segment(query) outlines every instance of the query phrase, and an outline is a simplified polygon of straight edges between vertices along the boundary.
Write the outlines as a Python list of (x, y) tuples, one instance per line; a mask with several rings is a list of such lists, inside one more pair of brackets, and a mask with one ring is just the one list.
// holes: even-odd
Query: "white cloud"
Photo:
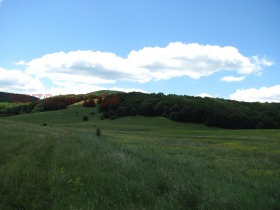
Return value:
[(141, 89), (131, 88), (127, 88), (113, 87), (114, 88), (109, 88), (109, 90), (112, 90), (126, 92), (126, 93), (129, 92), (138, 92), (147, 93), (147, 92)]
[[(187, 44), (176, 42), (170, 44), (165, 47), (146, 47), (142, 49), (132, 51), (124, 58), (110, 52), (90, 51), (83, 51), (59, 52), (45, 55), (30, 61), (20, 61), (14, 64), (20, 65), (25, 67), (25, 71), (0, 69), (0, 90), (3, 91), (23, 93), (24, 92), (32, 93), (59, 94), (70, 94), (85, 93), (105, 89), (104, 84), (113, 83), (117, 81), (123, 80), (142, 83), (152, 81), (163, 80), (178, 77), (186, 76), (195, 79), (208, 76), (219, 71), (234, 71), (240, 75), (240, 77), (229, 76), (220, 79), (223, 81), (241, 81), (249, 74), (260, 74), (263, 67), (272, 65), (272, 62), (256, 56), (251, 57), (247, 57), (239, 53), (238, 49), (230, 46), (220, 47), (221, 46), (202, 45), (195, 43)], [(41, 78), (49, 78), (55, 86), (46, 90), (40, 81)], [(140, 89), (128, 89), (116, 87), (110, 89), (120, 90), (125, 92), (134, 91), (146, 92)], [(205, 96), (212, 97), (211, 95), (205, 94), (200, 96)]]
[(116, 64), (120, 62), (121, 58), (116, 56), (112, 53), (108, 53), (87, 51), (73, 51), (68, 53), (61, 52), (52, 54), (44, 55), (43, 57), (35, 59), (29, 62), (21, 61), (17, 63), (18, 65), (26, 63), (25, 64), (27, 68), (27, 73), (41, 77), (46, 77), (54, 81), (61, 81), (80, 82), (88, 84), (98, 84), (113, 83), (118, 77), (119, 79), (119, 74), (124, 74), (117, 68)]
[(209, 94), (205, 93), (200, 93), (202, 94), (196, 95), (203, 98), (205, 97), (209, 97), (213, 98), (213, 96)]
[(25, 72), (18, 70), (7, 70), (3, 68), (0, 68), (0, 91), (7, 92), (20, 93), (32, 95), (37, 94), (41, 94), (40, 98), (44, 98), (46, 95), (49, 96), (69, 94), (83, 94), (100, 90), (105, 90), (105, 89), (122, 91), (125, 92), (130, 92), (134, 91), (141, 92), (145, 92), (144, 90), (131, 88), (123, 88), (119, 87), (107, 88), (103, 86), (88, 84), (84, 83), (80, 83), (69, 81), (53, 81), (54, 87), (46, 89), (43, 85), (38, 78), (34, 78), (30, 75)]
[(0, 6), (2, 6), (2, 4), (4, 1), (5, 0), (0, 0)]
[(236, 48), (229, 46), (224, 47), (207, 45), (193, 44), (175, 43), (171, 43), (165, 47), (147, 47), (137, 51), (131, 51), (125, 59), (113, 53), (105, 52), (82, 51), (60, 52), (46, 55), (40, 58), (34, 59), (28, 62), (21, 61), (16, 64), (21, 65), (26, 65), (26, 73), (41, 77), (46, 77), (54, 81), (65, 81), (95, 85), (109, 83), (113, 83), (119, 80), (125, 80), (135, 82), (144, 82), (161, 80), (184, 76), (190, 77), (194, 79), (198, 79), (204, 76), (208, 76), (216, 72), (225, 70), (234, 71), (240, 74), (250, 74), (260, 72), (264, 66), (269, 66), (273, 63), (265, 59), (255, 56), (251, 58), (244, 56), (238, 52)]
[(230, 99), (239, 101), (256, 102), (280, 102), (280, 85), (274, 85), (276, 86), (268, 87), (262, 87), (258, 89), (254, 88), (246, 89), (240, 89), (236, 90), (236, 92), (232, 94), (230, 94)]
[(44, 88), (39, 79), (36, 79), (29, 75), (21, 71), (17, 70), (7, 70), (3, 68), (0, 68), (0, 91), (6, 92), (23, 93), (33, 94), (44, 91)]
[(245, 79), (245, 76), (238, 77), (230, 76), (226, 76), (222, 78), (219, 80), (226, 82), (237, 82), (241, 81)]

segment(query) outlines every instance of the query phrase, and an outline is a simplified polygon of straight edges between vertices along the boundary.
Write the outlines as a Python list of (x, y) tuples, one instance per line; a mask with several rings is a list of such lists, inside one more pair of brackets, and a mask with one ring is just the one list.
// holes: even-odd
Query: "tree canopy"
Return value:
[(253, 103), (235, 101), (208, 97), (204, 98), (191, 96), (165, 95), (161, 93), (155, 94), (148, 94), (136, 92), (129, 93), (119, 93), (114, 95), (106, 96), (99, 105), (99, 111), (103, 113), (104, 118), (117, 118), (127, 116), (133, 116), (137, 115), (148, 116), (162, 116), (174, 121), (196, 123), (202, 123), (208, 126), (236, 129), (272, 128), (280, 128), (280, 103), (261, 103), (257, 102)]

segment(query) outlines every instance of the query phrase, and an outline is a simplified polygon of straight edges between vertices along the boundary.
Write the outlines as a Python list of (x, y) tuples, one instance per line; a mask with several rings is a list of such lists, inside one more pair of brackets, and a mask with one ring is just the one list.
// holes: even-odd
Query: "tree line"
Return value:
[(40, 100), (37, 97), (28, 95), (12, 93), (2, 92), (0, 92), (0, 102), (16, 103), (17, 102), (25, 103), (37, 101)]
[(18, 106), (9, 107), (4, 109), (0, 109), (0, 117), (3, 117), (15, 115), (32, 113), (39, 112), (58, 110), (62, 109), (66, 109), (67, 107), (68, 106), (81, 101), (85, 101), (83, 105), (86, 106), (91, 107), (95, 106), (93, 99), (97, 99), (100, 97), (105, 97), (102, 95), (98, 96), (94, 94), (82, 94), (78, 95), (71, 94), (67, 95), (61, 95), (47, 98), (27, 103), (21, 104)]
[(261, 103), (257, 102), (253, 103), (245, 102), (241, 102), (216, 98), (205, 97), (205, 98), (189, 96), (180, 96), (172, 94), (168, 95), (164, 95), (163, 93), (154, 94), (148, 94), (137, 92), (133, 92), (129, 93), (121, 93), (106, 96), (99, 105), (99, 111), (102, 112), (102, 118), (108, 118), (115, 119), (120, 117), (140, 115), (145, 116), (162, 116), (174, 121), (196, 123), (202, 123), (208, 126), (235, 129), (255, 129), (280, 128), (280, 103)]

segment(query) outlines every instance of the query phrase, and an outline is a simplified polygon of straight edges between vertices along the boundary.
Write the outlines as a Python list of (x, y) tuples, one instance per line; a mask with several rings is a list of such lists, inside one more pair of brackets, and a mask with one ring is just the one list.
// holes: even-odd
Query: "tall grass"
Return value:
[[(212, 129), (197, 125), (177, 123), (171, 122), (161, 118), (147, 118), (141, 117), (127, 118), (111, 121), (107, 120), (101, 121), (97, 115), (91, 116), (89, 122), (82, 122), (81, 117), (90, 109), (76, 107), (78, 115), (71, 110), (59, 111), (49, 114), (50, 119), (48, 122), (47, 113), (43, 113), (16, 117), (11, 117), (6, 120), (0, 119), (0, 209), (280, 209), (280, 143), (280, 130), (248, 130), (240, 131)], [(63, 116), (59, 124), (54, 124), (51, 118), (55, 119), (58, 115)], [(98, 138), (95, 133), (97, 127), (102, 129), (102, 136)], [(31, 121), (33, 116), (35, 124), (15, 122), (16, 121)], [(38, 126), (43, 121), (47, 122), (48, 126)], [(71, 113), (75, 116), (65, 116)]]

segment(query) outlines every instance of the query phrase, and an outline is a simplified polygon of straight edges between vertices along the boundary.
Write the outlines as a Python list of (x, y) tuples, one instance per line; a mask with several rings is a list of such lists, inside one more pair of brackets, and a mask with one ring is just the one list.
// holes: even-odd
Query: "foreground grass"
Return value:
[[(108, 120), (100, 121), (98, 114), (90, 116), (89, 122), (82, 122), (81, 116), (91, 111), (85, 108), (74, 107), (61, 111), (18, 116), (0, 120), (0, 209), (279, 209), (280, 205), (280, 130), (246, 130), (242, 131), (211, 129), (198, 125), (171, 122), (162, 118), (146, 118), (142, 117), (126, 118), (113, 121)], [(96, 127), (101, 127), (102, 134), (100, 138), (96, 137), (95, 132)], [(38, 126), (43, 122), (47, 122), (49, 126)]]

